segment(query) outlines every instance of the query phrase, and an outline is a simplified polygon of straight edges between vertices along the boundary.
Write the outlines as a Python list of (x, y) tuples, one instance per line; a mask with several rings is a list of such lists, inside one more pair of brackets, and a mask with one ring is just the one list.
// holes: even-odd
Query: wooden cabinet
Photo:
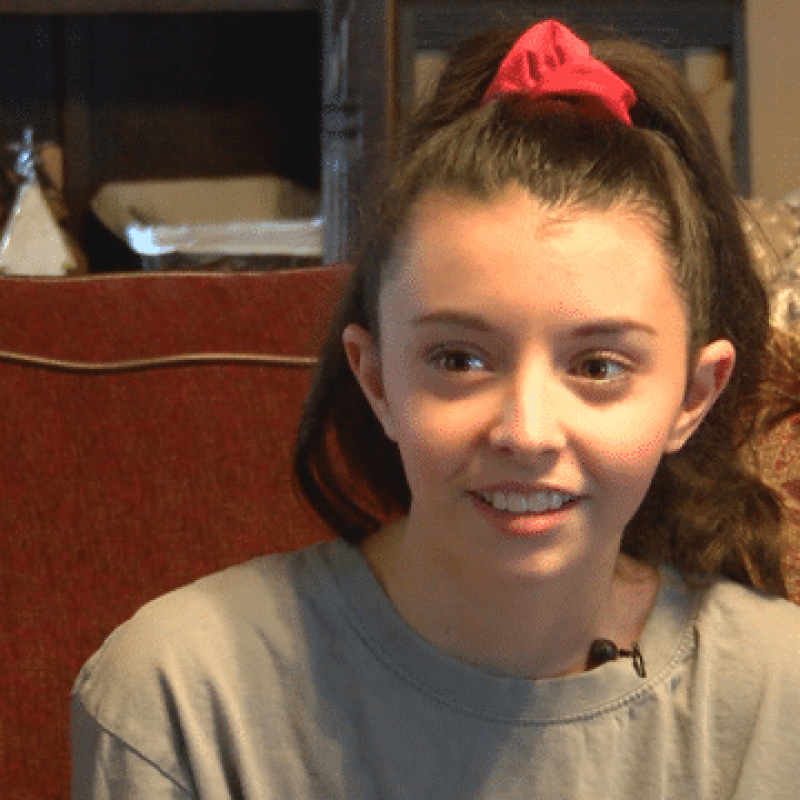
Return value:
[[(388, 86), (381, 42), (386, 38), (393, 4), (318, 0), (0, 0), (0, 142), (17, 140), (23, 128), (32, 124), (38, 138), (57, 141), (63, 148), (66, 202), (71, 212), (71, 225), (78, 237), (87, 221), (90, 200), (101, 184), (113, 180), (221, 176), (257, 172), (272, 172), (321, 190), (326, 221), (326, 261), (344, 257), (350, 213), (348, 201), (356, 189), (365, 139), (383, 138), (386, 126), (382, 86)], [(358, 68), (379, 76), (377, 81), (357, 81)], [(360, 53), (357, 38), (377, 44)]]
[(91, 197), (102, 183), (122, 179), (274, 172), (320, 189), (326, 225), (326, 261), (344, 258), (367, 186), (410, 103), (414, 55), (421, 51), (447, 51), (458, 40), (490, 24), (523, 25), (543, 16), (610, 25), (676, 52), (699, 47), (721, 48), (727, 53), (736, 89), (734, 104), (735, 175), (742, 192), (749, 189), (747, 81), (743, 0), (500, 0), (488, 4), (479, 0), (0, 0), (0, 141), (16, 139), (25, 125), (33, 124), (41, 137), (58, 140), (64, 150), (66, 198), (77, 228), (85, 218)]

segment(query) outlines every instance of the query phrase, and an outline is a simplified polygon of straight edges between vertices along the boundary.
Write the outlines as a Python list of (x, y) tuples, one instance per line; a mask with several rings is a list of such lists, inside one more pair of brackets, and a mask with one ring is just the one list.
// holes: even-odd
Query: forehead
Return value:
[(554, 314), (584, 322), (599, 317), (620, 315), (644, 318), (658, 314), (660, 305), (684, 315), (683, 305), (674, 286), (668, 261), (652, 218), (623, 205), (606, 211), (577, 208), (545, 208), (522, 189), (514, 188), (486, 201), (452, 193), (428, 193), (415, 205), (395, 255), (396, 266), (385, 287), (381, 305), (398, 309), (398, 303), (420, 311), (443, 305), (472, 313), (480, 311), (502, 315), (530, 317), (533, 312)]

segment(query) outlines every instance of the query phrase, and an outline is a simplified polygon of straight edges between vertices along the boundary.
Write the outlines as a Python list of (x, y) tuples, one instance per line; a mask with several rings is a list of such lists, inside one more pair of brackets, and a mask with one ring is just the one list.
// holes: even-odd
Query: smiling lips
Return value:
[(539, 514), (557, 511), (577, 501), (577, 496), (553, 490), (542, 490), (530, 492), (508, 491), (496, 491), (480, 491), (475, 493), (477, 497), (497, 511), (513, 514)]

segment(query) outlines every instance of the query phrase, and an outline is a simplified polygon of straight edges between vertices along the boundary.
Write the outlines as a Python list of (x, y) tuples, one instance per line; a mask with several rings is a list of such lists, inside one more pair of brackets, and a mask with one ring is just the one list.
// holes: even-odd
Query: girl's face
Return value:
[(661, 457), (682, 447), (724, 387), (734, 361), (733, 346), (721, 340), (706, 346), (690, 366), (686, 314), (651, 224), (631, 211), (545, 210), (522, 189), (510, 189), (494, 200), (483, 201), (452, 194), (428, 194), (417, 204), (397, 255), (397, 267), (381, 292), (379, 346), (364, 329), (350, 325), (343, 338), (351, 365), (386, 433), (398, 445), (412, 494), (406, 535), (456, 569), (472, 567), (550, 576), (575, 564), (611, 564), (616, 558), (624, 529), (645, 496)]

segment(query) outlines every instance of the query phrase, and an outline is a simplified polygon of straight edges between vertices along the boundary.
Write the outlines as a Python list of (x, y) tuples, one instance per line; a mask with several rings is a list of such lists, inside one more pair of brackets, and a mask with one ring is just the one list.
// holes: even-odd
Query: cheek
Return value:
[(395, 434), (394, 438), (400, 452), (412, 493), (418, 494), (432, 488), (432, 480), (444, 480), (460, 473), (466, 468), (480, 428), (476, 415), (462, 403), (449, 403), (433, 398), (427, 393), (417, 391), (405, 382), (395, 381), (387, 385), (387, 401), (391, 412)]
[(665, 451), (671, 426), (671, 419), (662, 421), (645, 418), (636, 419), (627, 416), (620, 418), (607, 418), (595, 424), (593, 436), (584, 439), (584, 444), (592, 443), (584, 449), (584, 464), (598, 483), (630, 493), (632, 502), (638, 505), (648, 488)]
[(429, 470), (444, 473), (452, 471), (454, 465), (459, 463), (469, 450), (472, 430), (465, 422), (463, 415), (448, 413), (420, 405), (409, 405), (397, 426), (397, 443), (404, 460), (408, 462), (409, 468), (413, 465), (425, 465)]

